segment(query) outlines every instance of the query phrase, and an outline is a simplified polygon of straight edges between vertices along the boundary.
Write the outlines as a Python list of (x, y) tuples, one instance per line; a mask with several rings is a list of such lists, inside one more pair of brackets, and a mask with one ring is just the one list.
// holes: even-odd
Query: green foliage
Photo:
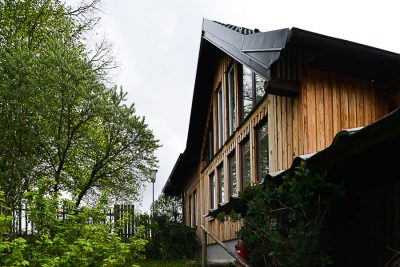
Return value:
[(158, 198), (154, 203), (154, 213), (156, 217), (162, 216), (166, 217), (169, 221), (178, 222), (182, 222), (182, 201), (180, 197), (168, 196), (161, 194)]
[(159, 146), (143, 117), (137, 116), (133, 105), (126, 105), (126, 92), (108, 84), (107, 71), (114, 66), (110, 48), (105, 41), (95, 45), (95, 49), (91, 50), (85, 44), (85, 36), (92, 30), (97, 18), (93, 11), (97, 9), (99, 1), (94, 0), (75, 9), (58, 0), (0, 0), (0, 129), (0, 190), (5, 191), (5, 198), (9, 206), (16, 206), (30, 186), (35, 185), (38, 181), (36, 177), (49, 177), (55, 181), (52, 187), (53, 192), (66, 191), (74, 197), (75, 205), (79, 206), (83, 200), (90, 201), (100, 196), (96, 193), (108, 188), (109, 197), (137, 197), (141, 187), (142, 177), (148, 177), (150, 171), (157, 163), (154, 153)]
[(193, 259), (196, 255), (199, 245), (196, 238), (195, 231), (182, 223), (182, 218), (181, 199), (176, 197), (169, 197), (161, 194), (154, 204), (154, 217), (151, 217), (147, 214), (135, 215), (135, 223), (143, 225), (147, 228), (148, 233), (152, 232), (152, 236), (149, 235), (149, 242), (146, 251), (147, 258), (167, 260)]
[[(58, 196), (49, 193), (49, 189), (55, 181), (46, 179), (41, 179), (37, 189), (26, 194), (29, 211), (28, 216), (35, 228), (35, 233), (25, 239), (21, 237), (15, 239), (3, 234), (0, 243), (0, 266), (22, 266), (26, 265), (33, 266), (130, 266), (133, 262), (144, 258), (144, 250), (147, 242), (144, 238), (143, 229), (137, 227), (135, 235), (127, 242), (123, 242), (117, 234), (119, 228), (110, 233), (110, 224), (104, 222), (106, 218), (105, 214), (107, 199), (103, 198), (95, 207), (83, 207), (77, 210), (73, 202), (66, 200), (60, 200)], [(65, 219), (60, 218), (60, 207), (63, 207)], [(0, 215), (0, 222), (5, 223), (4, 215)]]
[(243, 225), (236, 235), (243, 240), (245, 246), (249, 251), (249, 262), (255, 266), (324, 266), (332, 264), (327, 238), (324, 234), (324, 220), (332, 204), (344, 196), (343, 186), (326, 180), (324, 175), (313, 173), (304, 168), (300, 168), (284, 177), (282, 181), (269, 181), (266, 189), (260, 186), (247, 187), (241, 196), (248, 201), (247, 215), (243, 219)]
[(149, 244), (146, 251), (149, 258), (156, 259), (174, 260), (185, 259), (191, 259), (195, 258), (199, 247), (194, 230), (180, 222), (171, 221), (167, 216), (158, 216), (153, 219), (153, 223), (151, 224), (152, 238), (149, 240)]

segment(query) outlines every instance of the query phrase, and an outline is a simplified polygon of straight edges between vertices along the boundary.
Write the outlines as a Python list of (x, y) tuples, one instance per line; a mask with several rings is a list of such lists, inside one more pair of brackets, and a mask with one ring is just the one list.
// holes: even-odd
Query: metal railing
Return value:
[(201, 230), (201, 236), (202, 256), (202, 267), (206, 267), (207, 265), (207, 234), (230, 255), (242, 266), (245, 267), (251, 267), (244, 260), (243, 258), (238, 255), (233, 251), (230, 249), (220, 240), (212, 233), (206, 228), (202, 225), (200, 225)]

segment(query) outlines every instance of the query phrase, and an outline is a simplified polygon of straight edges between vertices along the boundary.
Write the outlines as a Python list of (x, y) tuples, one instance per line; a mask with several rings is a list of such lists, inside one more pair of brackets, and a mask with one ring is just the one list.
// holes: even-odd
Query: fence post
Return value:
[(201, 238), (202, 254), (202, 267), (206, 267), (207, 261), (207, 238), (206, 233), (202, 228), (201, 231)]

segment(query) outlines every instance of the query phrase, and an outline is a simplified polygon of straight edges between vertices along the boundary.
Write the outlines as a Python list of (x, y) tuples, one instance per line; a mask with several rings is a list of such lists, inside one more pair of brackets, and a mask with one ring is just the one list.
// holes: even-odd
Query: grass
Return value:
[(147, 259), (145, 260), (139, 261), (138, 264), (141, 267), (184, 267), (191, 266), (186, 260), (180, 261), (176, 261), (158, 260)]
[[(147, 259), (145, 260), (139, 261), (136, 266), (145, 267), (200, 267), (201, 265), (199, 261), (190, 261), (185, 260), (177, 261), (157, 260), (151, 259)], [(227, 264), (225, 265), (217, 265), (222, 267), (224, 266), (227, 267), (232, 266), (236, 266), (233, 264)]]

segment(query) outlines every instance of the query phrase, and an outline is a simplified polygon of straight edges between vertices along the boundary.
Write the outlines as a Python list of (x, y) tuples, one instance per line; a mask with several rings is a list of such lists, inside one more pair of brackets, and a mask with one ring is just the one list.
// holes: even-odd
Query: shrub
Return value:
[(185, 225), (181, 222), (170, 220), (165, 216), (156, 216), (153, 220), (151, 227), (153, 235), (149, 242), (147, 253), (148, 257), (155, 259), (161, 259), (168, 260), (172, 259), (176, 260), (185, 259), (194, 259), (199, 247), (194, 229), (191, 228)]
[(280, 181), (269, 180), (266, 188), (260, 185), (246, 188), (241, 196), (248, 201), (247, 215), (243, 219), (243, 225), (237, 234), (238, 238), (242, 239), (245, 246), (249, 251), (249, 262), (255, 266), (325, 266), (332, 263), (328, 243), (323, 230), (325, 218), (329, 209), (335, 201), (344, 196), (343, 186), (327, 180), (325, 175), (313, 173), (302, 167), (287, 175)]
[[(26, 194), (26, 198), (28, 202), (28, 216), (35, 229), (35, 233), (25, 239), (21, 237), (14, 239), (6, 235), (2, 236), (0, 242), (0, 266), (7, 266), (108, 266), (129, 266), (135, 261), (142, 258), (147, 241), (143, 237), (143, 229), (138, 227), (135, 236), (124, 243), (117, 234), (118, 228), (110, 233), (110, 224), (104, 223), (107, 199), (103, 198), (96, 207), (83, 207), (77, 210), (73, 202), (66, 200), (62, 200), (58, 197), (47, 193), (52, 184), (51, 180), (41, 179), (37, 189)], [(3, 231), (9, 219), (3, 215), (0, 215), (0, 226)], [(64, 209), (66, 219), (59, 218), (61, 205)]]

